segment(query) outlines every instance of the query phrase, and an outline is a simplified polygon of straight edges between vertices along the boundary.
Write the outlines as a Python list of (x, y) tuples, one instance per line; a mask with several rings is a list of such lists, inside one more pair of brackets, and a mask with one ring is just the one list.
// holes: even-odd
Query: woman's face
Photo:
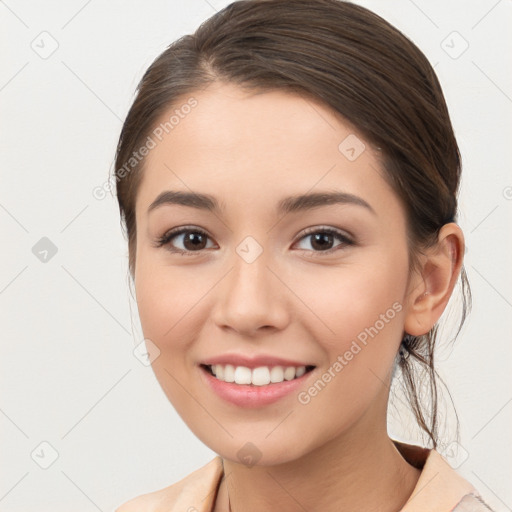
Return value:
[[(233, 85), (217, 83), (193, 95), (198, 104), (191, 108), (173, 107), (161, 121), (165, 124), (176, 109), (182, 113), (155, 140), (156, 146), (149, 151), (136, 203), (137, 234), (135, 280), (136, 295), (144, 337), (151, 341), (152, 365), (160, 385), (187, 425), (206, 445), (226, 459), (270, 465), (294, 460), (343, 436), (363, 436), (385, 426), (390, 372), (402, 337), (407, 306), (409, 268), (405, 213), (396, 195), (384, 179), (377, 153), (347, 124), (320, 103), (281, 91), (250, 94)], [(168, 236), (165, 245), (157, 246), (157, 241), (176, 228), (186, 228), (183, 233)], [(205, 365), (212, 365), (217, 377)]]

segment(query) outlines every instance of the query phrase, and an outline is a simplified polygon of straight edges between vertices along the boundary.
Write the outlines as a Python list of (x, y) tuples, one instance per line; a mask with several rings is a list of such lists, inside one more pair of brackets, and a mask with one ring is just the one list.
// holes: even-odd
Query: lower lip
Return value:
[(306, 373), (300, 377), (292, 380), (262, 386), (248, 385), (240, 385), (233, 383), (228, 383), (218, 379), (211, 374), (204, 367), (199, 366), (200, 373), (208, 386), (221, 398), (235, 405), (246, 408), (255, 408), (260, 407), (274, 403), (282, 398), (295, 392), (302, 386), (313, 370)]

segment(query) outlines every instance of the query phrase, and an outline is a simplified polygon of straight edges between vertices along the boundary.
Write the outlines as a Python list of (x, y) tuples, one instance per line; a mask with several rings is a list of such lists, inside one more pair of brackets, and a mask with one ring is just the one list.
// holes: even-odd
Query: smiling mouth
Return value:
[(229, 364), (219, 364), (211, 365), (201, 364), (200, 366), (207, 372), (218, 380), (229, 383), (248, 386), (265, 386), (271, 384), (277, 384), (286, 381), (296, 380), (311, 371), (316, 367), (311, 365), (305, 366), (261, 366), (253, 369), (243, 366), (237, 366)]

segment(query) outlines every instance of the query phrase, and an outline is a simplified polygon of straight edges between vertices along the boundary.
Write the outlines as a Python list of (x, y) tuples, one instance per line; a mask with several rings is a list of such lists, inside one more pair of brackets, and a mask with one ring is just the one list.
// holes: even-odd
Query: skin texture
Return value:
[[(420, 474), (402, 458), (387, 435), (386, 414), (392, 366), (404, 332), (416, 335), (427, 333), (443, 312), (460, 271), (464, 242), (460, 229), (453, 223), (442, 227), (438, 245), (423, 252), (418, 271), (410, 275), (405, 211), (395, 192), (384, 179), (378, 152), (338, 115), (312, 99), (280, 91), (249, 93), (232, 84), (216, 83), (193, 95), (199, 103), (148, 155), (136, 203), (137, 242), (136, 247), (135, 289), (143, 332), (161, 351), (152, 364), (157, 379), (173, 406), (197, 437), (224, 459), (225, 475), (214, 511), (228, 511), (228, 492), (231, 511), (251, 511), (340, 510), (396, 511), (408, 500)], [(395, 303), (395, 314), (308, 404), (301, 404), (295, 392), (266, 407), (247, 409), (223, 401), (202, 382), (198, 363), (209, 357), (230, 353), (251, 355), (266, 354), (307, 362), (317, 367), (308, 376), (301, 390), (306, 390), (346, 352), (360, 333), (376, 323)], [(336, 204), (279, 216), (275, 210), (278, 201), (291, 195), (337, 190), (361, 197), (373, 210), (354, 204)], [(224, 212), (214, 213), (180, 205), (162, 205), (147, 213), (149, 205), (164, 190), (210, 193), (224, 206)], [(200, 229), (208, 234), (199, 252), (179, 234), (165, 247), (155, 247), (155, 241), (170, 229), (182, 226)], [(312, 227), (337, 229), (355, 242), (349, 245), (334, 237), (325, 254), (304, 231)], [(365, 144), (365, 150), (352, 162), (337, 147), (350, 134)], [(251, 263), (246, 262), (235, 250), (250, 235), (264, 251)], [(236, 454), (248, 441), (257, 447), (261, 457), (255, 466), (246, 467)], [(190, 256), (171, 252), (171, 246), (189, 251)]]

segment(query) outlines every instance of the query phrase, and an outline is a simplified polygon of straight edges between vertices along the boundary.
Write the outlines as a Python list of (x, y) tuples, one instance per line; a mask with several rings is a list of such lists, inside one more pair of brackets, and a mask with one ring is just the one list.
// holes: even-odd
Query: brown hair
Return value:
[[(168, 47), (148, 68), (138, 86), (137, 95), (124, 123), (117, 148), (115, 177), (121, 218), (128, 237), (130, 275), (134, 277), (136, 240), (135, 201), (145, 160), (132, 158), (165, 113), (182, 98), (216, 81), (230, 82), (244, 88), (260, 91), (280, 89), (307, 95), (322, 102), (354, 126), (368, 142), (379, 148), (386, 176), (406, 208), (412, 269), (418, 252), (436, 242), (439, 229), (446, 223), (456, 220), (458, 191), (461, 167), (460, 156), (442, 91), (434, 71), (423, 53), (406, 37), (382, 18), (363, 7), (339, 0), (240, 0), (232, 3), (203, 23), (194, 34), (183, 36)], [(421, 428), (428, 434), (433, 446), (437, 446), (437, 420), (438, 396), (434, 363), (437, 326), (424, 336), (404, 336), (398, 360), (412, 409)], [(427, 372), (430, 382), (427, 407), (423, 406), (419, 397), (420, 388), (415, 368)], [(461, 273), (463, 309), (457, 335), (462, 327), (471, 298), (464, 268)]]

